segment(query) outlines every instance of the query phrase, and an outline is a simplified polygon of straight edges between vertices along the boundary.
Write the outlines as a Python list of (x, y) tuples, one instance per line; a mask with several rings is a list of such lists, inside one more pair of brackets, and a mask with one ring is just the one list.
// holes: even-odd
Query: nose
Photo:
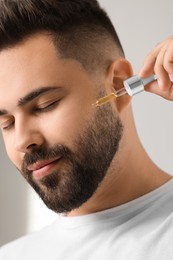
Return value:
[(14, 147), (16, 151), (24, 153), (28, 152), (34, 148), (36, 148), (40, 146), (44, 143), (44, 138), (38, 126), (32, 122), (27, 120), (26, 122), (26, 120), (22, 122), (15, 122), (15, 130)]

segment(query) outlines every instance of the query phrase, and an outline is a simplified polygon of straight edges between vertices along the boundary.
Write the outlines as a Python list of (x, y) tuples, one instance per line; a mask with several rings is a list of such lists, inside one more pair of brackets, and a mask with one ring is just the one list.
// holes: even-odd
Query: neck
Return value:
[(130, 126), (134, 128), (126, 133), (125, 131), (120, 145), (119, 150), (111, 164), (108, 172), (105, 178), (99, 187), (94, 195), (85, 203), (81, 207), (70, 212), (67, 216), (76, 216), (88, 214), (98, 212), (107, 209), (115, 207), (123, 204), (135, 199), (147, 193), (152, 191), (165, 183), (171, 179), (172, 177), (157, 167), (149, 157), (142, 146), (137, 135), (136, 130), (133, 125)]

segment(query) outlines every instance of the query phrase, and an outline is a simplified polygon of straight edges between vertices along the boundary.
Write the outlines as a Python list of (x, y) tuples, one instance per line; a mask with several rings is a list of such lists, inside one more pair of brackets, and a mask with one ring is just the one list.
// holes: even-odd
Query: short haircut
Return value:
[(0, 0), (0, 50), (13, 47), (36, 33), (48, 32), (52, 38), (58, 50), (60, 57), (74, 59), (81, 63), (81, 64), (86, 70), (93, 71), (108, 65), (111, 60), (124, 55), (124, 53), (120, 41), (114, 28), (110, 20), (105, 11), (101, 8), (96, 0)]

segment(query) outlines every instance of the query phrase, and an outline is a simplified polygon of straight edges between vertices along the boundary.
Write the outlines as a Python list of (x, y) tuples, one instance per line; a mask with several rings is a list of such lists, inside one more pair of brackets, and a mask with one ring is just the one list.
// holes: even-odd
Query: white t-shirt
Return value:
[(0, 249), (0, 260), (113, 260), (173, 260), (173, 178), (161, 187), (141, 197), (130, 202), (114, 208), (100, 212), (83, 216), (73, 217), (58, 216), (57, 220), (54, 223), (40, 231), (19, 239), (5, 246)]

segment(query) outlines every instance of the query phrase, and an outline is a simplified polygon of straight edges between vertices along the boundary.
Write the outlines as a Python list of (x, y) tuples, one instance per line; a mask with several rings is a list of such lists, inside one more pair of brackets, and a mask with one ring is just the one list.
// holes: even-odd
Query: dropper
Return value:
[(141, 78), (139, 75), (135, 75), (131, 77), (124, 81), (123, 82), (124, 88), (122, 88), (119, 90), (101, 98), (96, 101), (95, 106), (98, 107), (110, 101), (111, 99), (119, 97), (123, 95), (127, 94), (130, 96), (136, 95), (137, 94), (143, 91), (144, 91), (144, 87), (148, 84), (152, 82), (157, 79), (156, 75), (150, 75), (152, 76), (145, 78)]

